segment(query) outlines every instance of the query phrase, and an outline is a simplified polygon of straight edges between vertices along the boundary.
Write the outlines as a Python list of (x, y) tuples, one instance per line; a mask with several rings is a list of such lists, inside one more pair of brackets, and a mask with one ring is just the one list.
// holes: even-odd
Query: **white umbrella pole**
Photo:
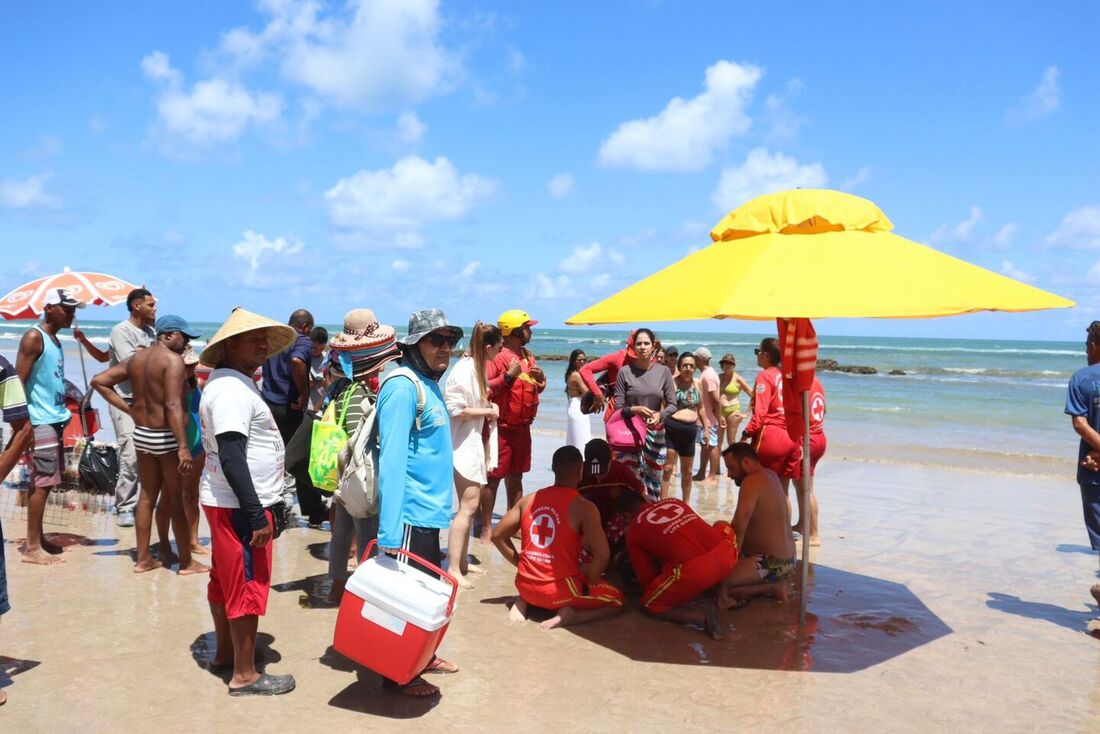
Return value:
[[(84, 411), (85, 403), (89, 396), (89, 387), (84, 356), (84, 351), (81, 343), (77, 339), (78, 351), (80, 358), (81, 369), (85, 388), (85, 392), (78, 407), (78, 411), (83, 434), (86, 438), (88, 433)], [(76, 322), (74, 318), (74, 329), (76, 326)]]
[(802, 391), (801, 395), (804, 423), (803, 428), (802, 489), (803, 494), (801, 515), (802, 555), (800, 589), (800, 609), (799, 624), (804, 626), (808, 601), (807, 594), (809, 571), (811, 505), (810, 500), (813, 481), (811, 474), (810, 447), (810, 400), (809, 391)]

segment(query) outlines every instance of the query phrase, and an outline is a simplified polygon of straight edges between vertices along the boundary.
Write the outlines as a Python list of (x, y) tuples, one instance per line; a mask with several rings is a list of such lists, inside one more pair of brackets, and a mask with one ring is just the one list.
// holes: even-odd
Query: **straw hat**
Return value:
[(185, 366), (195, 365), (200, 362), (200, 358), (189, 343), (185, 348), (182, 354), (183, 361)]
[(372, 350), (385, 347), (396, 343), (396, 331), (393, 327), (380, 324), (372, 310), (366, 308), (350, 310), (344, 317), (342, 332), (331, 339), (328, 346), (334, 350)]
[(263, 329), (267, 329), (269, 356), (273, 356), (289, 348), (298, 337), (298, 333), (291, 327), (251, 312), (237, 306), (208, 343), (200, 356), (200, 362), (209, 367), (215, 367), (224, 360), (225, 354), (224, 342), (231, 337), (248, 332)]

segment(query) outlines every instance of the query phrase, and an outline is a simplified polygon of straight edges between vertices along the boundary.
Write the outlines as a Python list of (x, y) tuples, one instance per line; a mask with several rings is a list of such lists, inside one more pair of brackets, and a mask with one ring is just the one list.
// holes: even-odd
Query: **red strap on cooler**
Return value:
[[(404, 549), (398, 548), (395, 553), (404, 556), (431, 570), (450, 583), (452, 587), (447, 609), (447, 616), (450, 617), (453, 613), (454, 606), (458, 588), (457, 581), (448, 573), (437, 566), (424, 559), (419, 556)], [(364, 562), (370, 557), (372, 552), (377, 546), (377, 539), (372, 539), (363, 554), (360, 563)]]

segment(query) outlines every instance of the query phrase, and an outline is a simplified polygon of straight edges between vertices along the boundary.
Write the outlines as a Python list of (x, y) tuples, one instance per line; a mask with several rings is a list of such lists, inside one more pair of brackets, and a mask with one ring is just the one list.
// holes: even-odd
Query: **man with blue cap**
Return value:
[[(155, 321), (156, 341), (151, 347), (137, 351), (133, 356), (93, 378), (92, 385), (108, 404), (131, 416), (135, 425), (133, 440), (137, 452), (141, 491), (135, 518), (138, 557), (134, 573), (142, 573), (177, 562), (166, 537), (161, 537), (159, 559), (150, 557), (150, 543), (154, 510), (162, 488), (171, 513), (171, 522), (179, 553), (179, 575), (208, 572), (209, 567), (192, 559), (189, 528), (182, 501), (182, 478), (193, 470), (193, 461), (186, 435), (187, 413), (183, 404), (186, 376), (182, 355), (190, 340), (199, 336), (182, 317), (166, 314)], [(126, 380), (132, 384), (133, 404), (129, 405), (111, 388)]]

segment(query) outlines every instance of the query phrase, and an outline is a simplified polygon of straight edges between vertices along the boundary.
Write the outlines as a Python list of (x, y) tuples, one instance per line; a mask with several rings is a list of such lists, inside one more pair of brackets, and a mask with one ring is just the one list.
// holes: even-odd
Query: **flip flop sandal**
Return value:
[(275, 675), (261, 674), (259, 678), (250, 685), (240, 688), (228, 688), (229, 696), (241, 697), (246, 696), (270, 696), (279, 695), (291, 692), (295, 687), (295, 681), (292, 675)]
[(422, 674), (432, 673), (441, 674), (451, 674), (459, 672), (459, 668), (454, 664), (439, 657), (434, 657), (429, 664), (422, 672)]
[[(442, 695), (439, 688), (429, 683), (419, 676), (418, 676), (405, 685), (399, 685), (387, 686), (394, 692), (407, 697), (417, 699), (427, 699)], [(427, 688), (430, 692), (426, 694), (413, 693), (414, 688)]]

